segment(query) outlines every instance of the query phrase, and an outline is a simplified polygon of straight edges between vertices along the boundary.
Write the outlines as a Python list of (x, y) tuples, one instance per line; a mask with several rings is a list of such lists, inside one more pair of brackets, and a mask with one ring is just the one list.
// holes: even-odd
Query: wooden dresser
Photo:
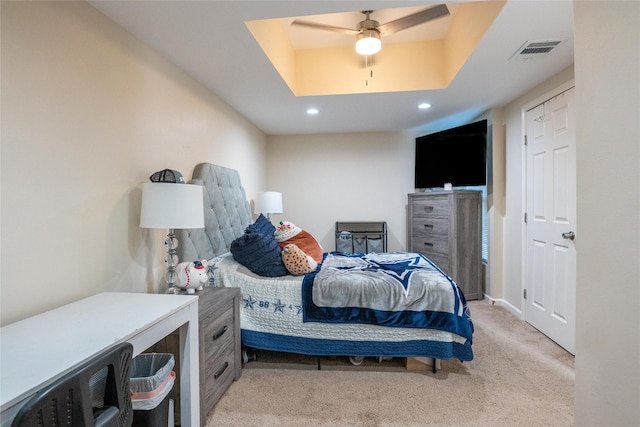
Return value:
[(467, 300), (481, 299), (483, 296), (481, 270), (481, 239), (482, 227), (481, 212), (482, 206), (481, 191), (460, 191), (456, 190), (427, 193), (413, 193), (408, 195), (409, 228), (408, 233), (408, 251), (423, 253), (456, 282), (463, 292)]
[[(206, 287), (201, 291), (197, 291), (199, 318), (200, 409), (201, 427), (206, 424), (207, 416), (231, 384), (241, 376), (241, 346), (239, 313), (240, 293), (239, 288)], [(176, 366), (179, 366), (179, 342), (177, 334), (173, 334), (153, 347), (153, 351), (173, 353), (176, 358)], [(179, 387), (175, 386), (171, 393), (175, 406), (175, 422), (179, 424)]]

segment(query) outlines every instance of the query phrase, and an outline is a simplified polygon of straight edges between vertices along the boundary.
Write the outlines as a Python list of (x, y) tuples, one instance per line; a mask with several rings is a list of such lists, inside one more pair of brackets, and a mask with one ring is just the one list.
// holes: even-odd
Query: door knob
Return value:
[(566, 232), (562, 233), (562, 237), (565, 239), (574, 240), (575, 236), (575, 233), (572, 231), (568, 231), (570, 232)]

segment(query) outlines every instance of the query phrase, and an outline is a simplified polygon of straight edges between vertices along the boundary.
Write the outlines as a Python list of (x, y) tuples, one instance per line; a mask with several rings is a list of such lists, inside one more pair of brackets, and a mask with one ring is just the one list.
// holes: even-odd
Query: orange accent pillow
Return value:
[(307, 255), (311, 256), (318, 264), (322, 263), (323, 253), (322, 248), (313, 236), (306, 231), (303, 230), (297, 234), (293, 237), (288, 240), (279, 243), (280, 249), (284, 248), (287, 244), (294, 244)]

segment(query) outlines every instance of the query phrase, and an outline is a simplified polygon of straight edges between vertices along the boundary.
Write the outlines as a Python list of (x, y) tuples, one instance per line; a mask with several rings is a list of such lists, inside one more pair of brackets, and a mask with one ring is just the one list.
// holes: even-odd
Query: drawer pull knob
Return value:
[(218, 339), (228, 330), (228, 326), (226, 325), (224, 325), (217, 333), (213, 335), (213, 339), (214, 341)]
[(425, 247), (426, 246), (432, 247), (435, 245), (432, 243), (428, 242), (424, 242)]
[(214, 379), (218, 379), (226, 370), (228, 368), (229, 364), (228, 362), (225, 362), (223, 366), (214, 374)]

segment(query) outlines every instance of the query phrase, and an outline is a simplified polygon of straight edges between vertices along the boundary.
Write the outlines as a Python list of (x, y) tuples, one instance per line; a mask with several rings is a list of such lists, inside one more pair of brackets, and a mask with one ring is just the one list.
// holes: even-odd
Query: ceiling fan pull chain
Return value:
[(368, 80), (369, 78), (373, 78), (373, 57), (371, 57), (371, 63), (372, 61), (371, 68), (369, 66), (369, 55), (365, 56), (365, 69), (366, 73), (368, 76), (365, 80), (365, 86), (368, 86)]
[[(367, 54), (365, 57), (365, 71), (367, 75), (368, 73), (369, 67), (368, 65), (368, 61), (369, 57)], [(368, 80), (369, 79), (365, 78), (365, 86), (368, 86)]]

